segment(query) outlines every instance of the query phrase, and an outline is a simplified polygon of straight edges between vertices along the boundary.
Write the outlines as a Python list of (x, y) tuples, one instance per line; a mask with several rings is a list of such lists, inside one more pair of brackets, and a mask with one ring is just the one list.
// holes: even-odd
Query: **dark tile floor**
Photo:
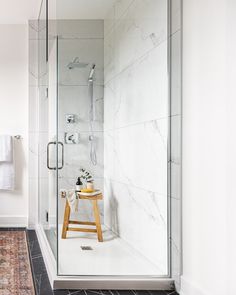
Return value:
[(125, 290), (120, 291), (116, 290), (51, 290), (51, 288), (48, 277), (46, 269), (42, 255), (37, 238), (36, 234), (34, 230), (27, 230), (27, 234), (30, 256), (32, 271), (35, 284), (36, 295), (91, 295), (179, 295), (174, 291), (145, 291)]

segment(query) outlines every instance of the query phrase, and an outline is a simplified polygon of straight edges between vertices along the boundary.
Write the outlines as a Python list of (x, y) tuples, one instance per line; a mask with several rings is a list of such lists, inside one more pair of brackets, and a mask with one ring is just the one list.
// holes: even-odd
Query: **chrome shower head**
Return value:
[(88, 66), (88, 63), (86, 63), (80, 62), (78, 57), (75, 57), (75, 59), (67, 65), (68, 69), (71, 69), (69, 70), (76, 68), (84, 68)]

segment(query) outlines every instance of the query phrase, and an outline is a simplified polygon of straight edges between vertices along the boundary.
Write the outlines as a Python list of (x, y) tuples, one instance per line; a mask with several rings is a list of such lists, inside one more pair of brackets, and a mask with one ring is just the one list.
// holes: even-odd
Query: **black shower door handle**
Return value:
[[(56, 141), (52, 141), (54, 142), (49, 142), (47, 146), (47, 168), (50, 170), (56, 170), (57, 168), (57, 167), (51, 167), (50, 164), (50, 158), (49, 154), (50, 150), (50, 146), (53, 145), (55, 146), (57, 143)], [(64, 144), (62, 142), (58, 142), (58, 147), (60, 144), (62, 152), (62, 158), (61, 156), (62, 161), (61, 166), (58, 166), (59, 171), (61, 169), (64, 167)]]

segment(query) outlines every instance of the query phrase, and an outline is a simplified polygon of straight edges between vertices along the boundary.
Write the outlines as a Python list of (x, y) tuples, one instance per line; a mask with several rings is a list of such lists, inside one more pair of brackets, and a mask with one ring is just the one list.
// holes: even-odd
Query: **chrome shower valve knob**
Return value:
[(94, 135), (89, 135), (89, 141), (94, 141)]
[(76, 116), (73, 114), (67, 114), (66, 117), (66, 123), (68, 124), (72, 124), (76, 122)]
[(65, 143), (68, 144), (78, 144), (79, 142), (79, 133), (75, 132), (66, 132), (65, 135)]

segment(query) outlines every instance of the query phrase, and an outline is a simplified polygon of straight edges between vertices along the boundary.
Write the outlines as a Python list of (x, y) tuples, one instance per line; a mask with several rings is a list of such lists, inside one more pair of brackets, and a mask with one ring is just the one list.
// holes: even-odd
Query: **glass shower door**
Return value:
[(39, 220), (48, 240), (55, 257), (57, 252), (57, 209), (56, 205), (57, 203), (58, 187), (57, 189), (58, 169), (62, 169), (63, 163), (63, 143), (58, 143), (57, 136), (57, 39), (53, 37), (53, 33), (49, 38), (49, 31), (52, 32), (52, 27), (47, 18), (48, 12), (48, 5), (47, 1), (43, 1), (39, 21), (39, 103)]

